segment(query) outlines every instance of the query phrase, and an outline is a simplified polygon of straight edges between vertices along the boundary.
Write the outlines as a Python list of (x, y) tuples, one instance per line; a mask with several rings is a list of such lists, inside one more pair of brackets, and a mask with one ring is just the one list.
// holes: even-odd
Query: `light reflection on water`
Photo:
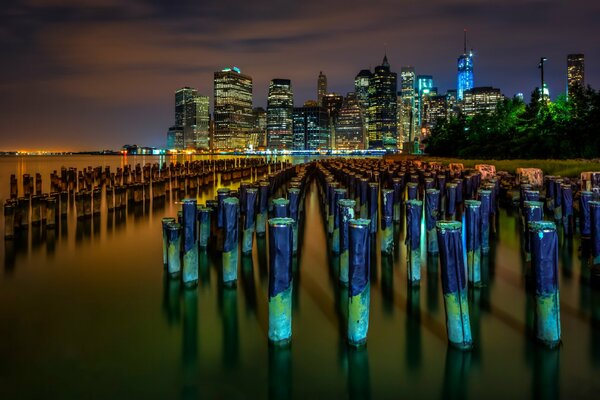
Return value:
[[(79, 221), (71, 216), (52, 230), (34, 226), (13, 240), (0, 243), (4, 265), (0, 280), (0, 390), (1, 398), (32, 397), (88, 397), (90, 393), (102, 398), (308, 398), (320, 397), (341, 398), (536, 397), (591, 397), (600, 387), (596, 377), (600, 368), (600, 294), (589, 287), (588, 263), (582, 261), (579, 238), (561, 240), (559, 254), (563, 347), (553, 352), (541, 348), (529, 337), (533, 319), (531, 298), (525, 292), (527, 266), (521, 255), (521, 231), (515, 211), (502, 209), (490, 255), (482, 259), (482, 275), (487, 285), (468, 294), (475, 349), (467, 354), (447, 348), (438, 259), (423, 253), (421, 288), (407, 288), (403, 223), (395, 227), (396, 250), (390, 258), (373, 250), (370, 329), (367, 348), (355, 350), (345, 346), (347, 290), (337, 285), (338, 258), (329, 254), (315, 186), (306, 195), (306, 213), (299, 256), (294, 266), (293, 344), (289, 349), (270, 348), (267, 339), (267, 302), (268, 264), (266, 239), (257, 237), (252, 256), (241, 256), (237, 289), (219, 286), (221, 262), (219, 253), (199, 253), (199, 287), (191, 291), (163, 275), (160, 218), (175, 215), (178, 207), (172, 200), (159, 205), (153, 202)], [(45, 159), (31, 158), (0, 158), (0, 200), (7, 198), (9, 174), (42, 172), (45, 186), (50, 172), (63, 166), (123, 166), (123, 157), (70, 157)], [(215, 195), (213, 188), (198, 193), (200, 202)]]

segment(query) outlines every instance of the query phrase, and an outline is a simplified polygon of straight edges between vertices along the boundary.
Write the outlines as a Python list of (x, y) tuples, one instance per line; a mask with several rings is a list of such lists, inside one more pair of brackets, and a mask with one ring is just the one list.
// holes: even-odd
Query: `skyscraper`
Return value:
[(355, 80), (355, 91), (358, 103), (360, 108), (363, 115), (363, 119), (366, 125), (366, 120), (368, 107), (369, 93), (369, 81), (372, 75), (369, 69), (363, 69), (356, 75)]
[(318, 78), (317, 87), (317, 101), (319, 105), (322, 105), (322, 101), (323, 97), (327, 94), (327, 77), (320, 71)]
[(329, 132), (328, 136), (329, 140), (327, 147), (334, 149), (336, 144), (335, 139), (335, 125), (338, 115), (343, 103), (344, 97), (335, 93), (329, 93), (322, 97), (322, 107), (326, 110), (328, 117), (328, 124)]
[(473, 116), (478, 113), (491, 113), (495, 111), (498, 104), (504, 98), (499, 89), (491, 87), (478, 87), (464, 91), (463, 112), (466, 116)]
[(309, 150), (326, 149), (329, 144), (329, 139), (328, 116), (326, 111), (323, 107), (311, 105), (307, 106), (294, 108), (293, 115), (293, 135), (294, 133), (293, 146), (293, 150)]
[(292, 149), (293, 141), (293, 94), (290, 79), (273, 79), (270, 83), (268, 95), (267, 116), (267, 136), (268, 148), (273, 149)]
[(347, 94), (339, 111), (335, 127), (336, 150), (351, 150), (364, 149), (364, 123), (358, 97), (356, 93), (352, 92)]
[(464, 32), (464, 50), (462, 55), (458, 59), (457, 93), (458, 100), (462, 100), (464, 91), (474, 88), (473, 61), (473, 54), (472, 50), (467, 53), (467, 48), (466, 29)]
[(257, 107), (253, 109), (253, 127), (250, 135), (251, 137), (250, 142), (254, 148), (266, 148), (266, 138), (267, 114), (265, 109), (261, 107)]
[[(424, 109), (423, 105), (424, 101), (424, 97), (428, 96), (432, 94), (434, 87), (434, 83), (432, 75), (418, 75), (416, 79), (415, 91), (416, 90), (415, 96), (416, 124), (417, 127), (422, 127), (424, 118)], [(414, 135), (415, 138), (418, 135)]]
[(400, 96), (403, 101), (399, 104), (401, 119), (400, 123), (401, 129), (400, 135), (403, 142), (407, 142), (413, 139), (416, 129), (417, 116), (415, 110), (415, 72), (413, 67), (408, 66), (401, 68), (401, 85)]
[[(209, 145), (209, 100), (208, 96), (198, 95), (197, 90), (189, 87), (185, 87), (175, 91), (175, 124), (173, 128), (180, 128), (183, 136), (183, 140), (181, 148), (196, 149), (208, 149)], [(171, 145), (179, 144), (179, 141), (170, 141)], [(180, 148), (180, 147), (170, 147), (173, 148)]]
[(248, 140), (248, 136), (253, 126), (252, 103), (252, 78), (241, 73), (240, 69), (236, 67), (231, 67), (214, 73), (214, 120), (213, 149), (219, 150), (226, 149), (240, 149), (246, 147)]
[(569, 54), (567, 57), (567, 95), (573, 91), (576, 86), (578, 86), (583, 89), (585, 84), (584, 65), (584, 54)]
[(367, 115), (368, 117), (368, 133), (369, 149), (397, 149), (397, 74), (390, 71), (390, 66), (386, 55), (384, 56), (382, 65), (376, 67), (369, 81), (369, 106)]

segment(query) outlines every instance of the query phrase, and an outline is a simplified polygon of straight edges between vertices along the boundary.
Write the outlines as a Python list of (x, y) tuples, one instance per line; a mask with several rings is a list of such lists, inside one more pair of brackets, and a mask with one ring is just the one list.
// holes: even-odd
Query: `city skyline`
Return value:
[[(185, 2), (176, 7), (141, 1), (108, 2), (91, 0), (82, 8), (72, 0), (16, 1), (1, 12), (2, 38), (0, 45), (10, 61), (1, 66), (0, 95), (2, 99), (0, 150), (38, 149), (61, 150), (92, 150), (119, 147), (126, 143), (154, 146), (164, 145), (165, 127), (173, 125), (172, 104), (174, 91), (185, 86), (196, 88), (199, 94), (212, 96), (212, 74), (229, 65), (236, 65), (253, 78), (253, 106), (265, 107), (269, 81), (277, 77), (292, 80), (295, 106), (316, 98), (316, 78), (320, 70), (327, 75), (329, 91), (344, 95), (353, 90), (354, 77), (361, 69), (374, 68), (386, 52), (393, 72), (399, 73), (402, 66), (412, 65), (418, 75), (432, 75), (440, 92), (456, 87), (456, 56), (461, 53), (463, 28), (469, 29), (469, 46), (475, 50), (476, 86), (499, 87), (508, 97), (522, 91), (526, 98), (539, 83), (538, 58), (548, 57), (545, 74), (553, 98), (566, 91), (566, 54), (583, 53), (586, 58), (586, 83), (596, 88), (600, 86), (599, 62), (600, 50), (594, 40), (599, 30), (593, 19), (600, 8), (597, 4), (580, 0), (566, 4), (550, 1), (514, 2), (435, 1), (428, 5), (381, 1), (341, 8), (339, 2), (290, 4), (275, 7), (237, 2), (227, 7), (215, 4), (196, 5)], [(539, 17), (535, 21), (526, 17), (534, 14)]]

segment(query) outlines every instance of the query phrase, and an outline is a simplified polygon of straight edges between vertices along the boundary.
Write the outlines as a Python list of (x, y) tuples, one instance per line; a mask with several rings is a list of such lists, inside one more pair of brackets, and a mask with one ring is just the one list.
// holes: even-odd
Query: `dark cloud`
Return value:
[(566, 53), (583, 51), (586, 55), (586, 80), (596, 88), (600, 82), (597, 15), (600, 5), (595, 1), (519, 0), (342, 1), (290, 0), (268, 1), (160, 0), (17, 0), (0, 10), (0, 49), (4, 57), (0, 67), (0, 148), (116, 148), (126, 142), (162, 146), (166, 129), (173, 121), (173, 91), (180, 86), (190, 85), (211, 96), (213, 71), (228, 65), (237, 65), (254, 78), (255, 105), (265, 105), (268, 81), (275, 77), (292, 79), (297, 104), (315, 96), (317, 75), (321, 69), (327, 74), (331, 90), (342, 93), (352, 90), (354, 76), (360, 69), (379, 64), (386, 48), (393, 69), (399, 72), (401, 65), (414, 65), (418, 73), (433, 75), (440, 90), (444, 91), (455, 86), (456, 59), (462, 48), (462, 29), (469, 28), (469, 45), (475, 49), (475, 79), (477, 85), (494, 85), (508, 95), (518, 92), (529, 94), (538, 83), (537, 61), (541, 55), (548, 57), (547, 76), (553, 96), (565, 90)]

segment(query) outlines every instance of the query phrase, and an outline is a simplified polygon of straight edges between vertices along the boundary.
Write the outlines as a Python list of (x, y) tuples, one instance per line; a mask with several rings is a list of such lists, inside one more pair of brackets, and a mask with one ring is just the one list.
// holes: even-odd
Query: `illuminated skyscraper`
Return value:
[(306, 105), (303, 107), (293, 108), (293, 134), (294, 132), (293, 147), (294, 150), (311, 150), (324, 149), (328, 148), (329, 142), (329, 138), (328, 115), (324, 107), (311, 105), (307, 107)]
[(355, 91), (357, 98), (358, 103), (360, 108), (363, 115), (363, 120), (366, 126), (367, 113), (368, 109), (369, 93), (369, 81), (372, 75), (369, 69), (363, 69), (356, 75), (355, 80)]
[[(208, 149), (209, 145), (209, 100), (208, 96), (198, 95), (197, 90), (189, 87), (185, 87), (175, 91), (175, 123), (174, 128), (180, 128), (183, 136), (182, 148), (195, 149)], [(180, 141), (171, 141), (171, 145)]]
[[(420, 128), (423, 124), (424, 116), (424, 109), (423, 105), (424, 101), (424, 97), (431, 95), (434, 88), (434, 84), (433, 79), (431, 75), (419, 75), (416, 77), (415, 94), (415, 100), (416, 120), (417, 118), (416, 126)], [(417, 136), (416, 133), (413, 138)]]
[(370, 149), (397, 149), (397, 78), (397, 74), (390, 71), (390, 65), (385, 55), (382, 64), (376, 67), (369, 81), (369, 106), (367, 115), (368, 121), (368, 145)]
[(241, 73), (240, 69), (236, 67), (231, 67), (214, 73), (214, 120), (213, 149), (219, 150), (226, 149), (239, 149), (247, 147), (249, 133), (252, 129), (253, 125), (252, 104), (252, 78)]
[(253, 109), (253, 127), (250, 136), (251, 136), (250, 143), (254, 149), (259, 148), (263, 149), (266, 148), (266, 138), (267, 114), (265, 109), (261, 107), (257, 107)]
[(322, 101), (323, 97), (327, 94), (327, 77), (320, 71), (318, 79), (317, 88), (317, 101), (319, 105), (322, 105)]
[(417, 116), (415, 110), (415, 72), (413, 67), (402, 67), (401, 70), (400, 96), (402, 100), (399, 104), (401, 120), (400, 122), (401, 130), (399, 133), (401, 137), (402, 142), (406, 142), (412, 139), (416, 131)]
[(335, 125), (338, 115), (343, 103), (344, 97), (340, 95), (333, 93), (328, 93), (323, 97), (322, 102), (323, 107), (326, 111), (328, 116), (329, 138), (328, 148), (335, 149)]
[(267, 116), (267, 147), (270, 149), (292, 149), (293, 141), (293, 94), (290, 79), (273, 79), (270, 83), (268, 95)]
[(358, 98), (356, 93), (351, 92), (345, 97), (336, 121), (335, 128), (336, 149), (341, 150), (355, 150), (364, 148), (364, 127), (363, 120)]
[(491, 113), (495, 111), (498, 104), (504, 98), (499, 89), (491, 87), (477, 87), (466, 91), (465, 90), (463, 102), (463, 112), (466, 116), (471, 117), (479, 113)]
[(180, 150), (184, 149), (184, 132), (182, 126), (173, 126), (169, 128), (167, 135), (167, 149), (172, 150)]
[(581, 88), (585, 88), (584, 61), (584, 54), (569, 54), (567, 57), (567, 96), (577, 85)]
[(466, 29), (464, 32), (464, 50), (462, 55), (458, 59), (457, 66), (458, 64), (457, 89), (457, 96), (458, 100), (463, 100), (463, 95), (465, 90), (473, 89), (474, 85), (473, 64), (473, 54), (472, 50), (467, 53)]

